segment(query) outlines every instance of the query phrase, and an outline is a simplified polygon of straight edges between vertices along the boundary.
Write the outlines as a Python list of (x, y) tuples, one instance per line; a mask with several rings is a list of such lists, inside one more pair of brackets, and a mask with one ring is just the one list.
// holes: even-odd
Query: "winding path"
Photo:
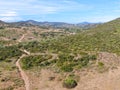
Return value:
[[(74, 90), (80, 90), (82, 88), (84, 90), (94, 90), (92, 89), (97, 90), (118, 90), (120, 87), (120, 67), (117, 67), (117, 69), (110, 70), (109, 72), (102, 75), (100, 74), (101, 75), (96, 75), (94, 79), (93, 77), (93, 79), (88, 81), (88, 82), (83, 83), (79, 84), (82, 85), (78, 87)], [(28, 77), (24, 70), (21, 68), (20, 61), (23, 58), (27, 56), (42, 55), (49, 54), (53, 56), (51, 57), (53, 58), (49, 59), (49, 61), (57, 58), (58, 56), (57, 54), (49, 53), (30, 53), (29, 51), (20, 49), (24, 54), (16, 61), (16, 66), (17, 66), (21, 76), (24, 81), (26, 90), (30, 90), (30, 82)], [(119, 62), (117, 63), (120, 63), (120, 56), (119, 59), (116, 55), (105, 53), (101, 54), (100, 55), (100, 60), (104, 60), (103, 61), (105, 60), (105, 62), (107, 61), (111, 61), (113, 64), (112, 60), (117, 62), (118, 59)], [(21, 42), (25, 35), (24, 35), (17, 41), (20, 42)], [(55, 89), (58, 90), (58, 89), (59, 88)], [(84, 78), (83, 80), (85, 81)]]
[[(26, 54), (24, 54), (17, 60), (16, 65), (17, 66), (21, 76), (24, 81), (26, 90), (30, 90), (30, 84), (29, 79), (24, 70), (21, 68), (20, 61), (23, 57), (29, 56), (40, 55), (45, 55), (45, 53), (30, 53), (29, 51), (20, 49), (21, 51), (25, 53)], [(57, 54), (50, 53), (48, 53), (52, 55), (52, 59), (51, 57), (50, 61), (57, 58), (58, 57)]]
[[(30, 83), (29, 83), (29, 79), (28, 76), (26, 74), (23, 69), (21, 68), (21, 66), (20, 66), (20, 61), (24, 57), (28, 55), (30, 55), (30, 52), (27, 51), (27, 50), (21, 50), (22, 52), (26, 53), (24, 54), (17, 60), (16, 65), (18, 67), (20, 74), (23, 80), (24, 80), (24, 83), (25, 83), (25, 88), (26, 88), (26, 90), (30, 90)], [(26, 55), (25, 55), (26, 54)]]
[(18, 40), (18, 42), (22, 42), (22, 41), (24, 38), (26, 34), (21, 35), (23, 36)]
[[(24, 81), (26, 90), (30, 90), (30, 84), (29, 79), (25, 72), (22, 68), (20, 64), (21, 59), (24, 57), (28, 56), (41, 55), (45, 55), (45, 53), (31, 53), (28, 51), (24, 49), (19, 49), (25, 54), (21, 54), (23, 55), (16, 61), (16, 67), (18, 67), (18, 69), (22, 78)], [(55, 54), (51, 53), (52, 57), (50, 60), (56, 59), (57, 58), (57, 54)], [(25, 35), (24, 33), (23, 36), (17, 41), (20, 42), (24, 39)]]
[(26, 74), (22, 69), (19, 62), (20, 62), (21, 59), (27, 55), (24, 54), (17, 60), (16, 65), (18, 68), (21, 76), (24, 81), (26, 90), (30, 90), (30, 85), (28, 76)]

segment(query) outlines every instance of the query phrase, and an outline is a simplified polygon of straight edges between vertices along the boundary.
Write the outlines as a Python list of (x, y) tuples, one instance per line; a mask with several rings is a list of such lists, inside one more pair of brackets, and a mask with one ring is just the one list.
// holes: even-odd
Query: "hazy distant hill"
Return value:
[(0, 26), (5, 26), (9, 24), (5, 22), (0, 20)]
[(94, 27), (99, 24), (102, 24), (100, 23), (96, 23), (84, 22), (76, 24), (67, 23), (63, 22), (38, 22), (33, 20), (30, 20), (26, 21), (22, 21), (33, 25), (46, 26), (47, 27), (60, 28), (77, 28), (75, 27), (80, 28), (87, 28)]
[(84, 22), (76, 24), (76, 26), (86, 29), (91, 28), (97, 27), (95, 26), (99, 25), (103, 23), (93, 23), (87, 22)]
[(92, 28), (102, 23), (94, 23), (84, 22), (76, 24), (67, 23), (63, 22), (46, 22), (48, 21), (44, 22), (40, 22), (32, 20), (27, 20), (29, 21), (22, 21), (16, 22), (8, 23), (1, 21), (0, 20), (0, 25), (5, 25), (3, 24), (7, 25), (6, 24), (10, 26), (38, 26), (45, 27), (58, 28), (81, 28), (85, 29)]

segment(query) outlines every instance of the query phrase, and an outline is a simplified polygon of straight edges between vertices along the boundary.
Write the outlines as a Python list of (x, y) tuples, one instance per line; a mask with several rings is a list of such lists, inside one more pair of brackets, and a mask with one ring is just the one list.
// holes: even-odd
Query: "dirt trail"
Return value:
[(28, 55), (30, 55), (30, 52), (24, 49), (20, 49), (21, 51)]
[(24, 40), (25, 34), (21, 35), (23, 36), (18, 40), (18, 42), (22, 42), (23, 38)]
[(21, 41), (22, 43), (22, 41), (25, 37), (26, 34), (24, 34), (19, 38), (21, 39), (18, 39), (16, 43), (7, 45), (4, 46), (11, 46), (19, 44)]
[[(101, 74), (94, 73), (96, 74), (94, 74), (90, 73), (84, 77), (82, 78), (81, 76), (81, 82), (79, 82), (78, 86), (72, 90), (82, 90), (80, 89), (85, 90), (119, 90), (120, 86), (120, 56), (119, 58), (117, 55), (110, 53), (100, 53), (100, 57), (99, 60), (103, 62), (107, 65), (109, 62), (109, 65), (112, 65), (117, 66), (117, 69), (113, 69), (113, 71), (111, 68), (108, 72)], [(40, 55), (44, 55), (48, 53), (30, 53), (29, 51), (25, 50), (20, 50), (25, 53), (26, 54), (24, 54), (17, 60), (16, 65), (18, 68), (20, 72), (20, 74), (22, 78), (24, 81), (26, 90), (30, 90), (30, 83), (29, 79), (24, 70), (23, 71), (20, 65), (20, 60), (24, 57), (29, 56)], [(56, 85), (55, 88), (54, 86), (54, 85), (50, 87), (53, 87), (54, 87), (54, 89), (55, 90), (65, 90), (67, 89), (60, 87), (62, 86)], [(57, 54), (49, 53), (47, 54), (52, 55), (52, 59), (49, 60), (57, 59), (56, 58), (58, 57)], [(25, 35), (25, 33), (18, 41), (18, 42), (22, 42), (23, 38), (24, 40)], [(42, 85), (44, 82), (45, 81), (41, 81)], [(49, 89), (51, 88), (47, 89), (48, 90), (53, 90), (53, 89)], [(45, 74), (43, 72), (43, 78)], [(42, 87), (40, 83), (39, 86), (41, 86), (40, 88)], [(119, 64), (119, 65), (116, 65), (116, 63)], [(42, 90), (44, 89), (40, 89), (38, 90)], [(44, 90), (46, 90), (45, 88)]]
[(20, 62), (21, 59), (27, 55), (24, 54), (17, 60), (16, 65), (18, 68), (21, 76), (24, 81), (26, 90), (30, 90), (30, 85), (28, 76), (26, 74), (22, 69), (19, 62)]
[[(16, 65), (18, 68), (20, 72), (20, 74), (22, 78), (24, 81), (26, 90), (30, 90), (30, 84), (29, 79), (25, 72), (21, 67), (20, 64), (20, 60), (24, 57), (29, 56), (40, 55), (44, 55), (48, 53), (31, 53), (28, 51), (24, 49), (25, 50), (20, 49), (21, 51), (25, 53), (26, 54), (24, 54), (17, 60)], [(50, 60), (56, 59), (57, 58), (57, 54), (50, 53), (48, 54), (52, 55), (52, 58)]]
[[(20, 60), (24, 57), (28, 55), (30, 55), (30, 54), (31, 53), (26, 50), (20, 50), (25, 53), (25, 54), (24, 54), (17, 60), (16, 65), (18, 68), (21, 76), (24, 81), (26, 90), (30, 90), (30, 86), (29, 79), (25, 72), (24, 71), (21, 67), (20, 64)], [(27, 55), (25, 55), (26, 53)]]

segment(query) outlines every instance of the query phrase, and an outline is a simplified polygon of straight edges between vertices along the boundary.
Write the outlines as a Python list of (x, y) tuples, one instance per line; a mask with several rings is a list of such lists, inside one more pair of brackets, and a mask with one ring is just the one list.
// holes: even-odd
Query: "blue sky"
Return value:
[(44, 21), (62, 22), (77, 23), (86, 21), (91, 22), (106, 22), (116, 18), (120, 17), (120, 0), (0, 0), (0, 20), (12, 22), (16, 21), (25, 20), (29, 20)]

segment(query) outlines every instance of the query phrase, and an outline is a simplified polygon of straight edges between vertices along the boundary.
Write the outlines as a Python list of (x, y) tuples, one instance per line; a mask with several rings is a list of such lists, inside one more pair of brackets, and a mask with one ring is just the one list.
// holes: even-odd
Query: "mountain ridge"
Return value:
[(58, 28), (85, 28), (86, 29), (97, 26), (98, 25), (102, 23), (96, 23), (86, 22), (82, 22), (75, 24), (63, 22), (49, 22), (47, 21), (41, 22), (33, 20), (27, 20), (25, 21), (11, 22), (7, 23), (9, 22), (0, 21), (0, 24), (4, 24), (2, 23), (10, 25), (14, 26), (12, 25), (19, 26), (32, 26), (30, 25), (37, 26), (47, 27)]

